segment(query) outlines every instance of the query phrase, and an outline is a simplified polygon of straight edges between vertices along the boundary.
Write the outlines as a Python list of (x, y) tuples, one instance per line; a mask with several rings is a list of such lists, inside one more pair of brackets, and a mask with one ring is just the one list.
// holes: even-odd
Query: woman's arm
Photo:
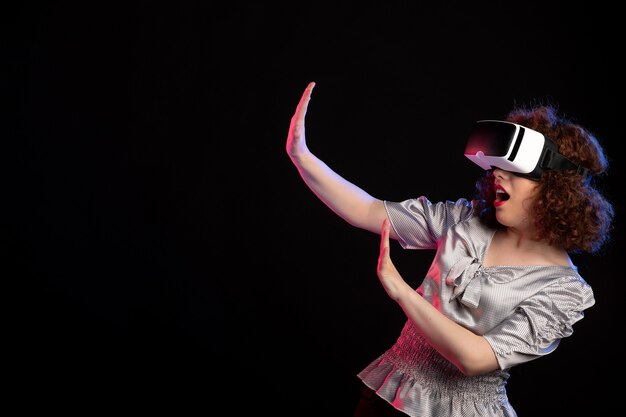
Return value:
[(404, 281), (390, 258), (389, 234), (390, 230), (389, 220), (384, 220), (381, 233), (381, 243), (377, 269), (378, 276), (383, 286), (390, 297), (399, 304), (407, 316), (431, 345), (444, 357), (454, 364), (462, 372), (468, 376), (473, 376), (483, 374), (500, 368), (495, 355), (487, 340), (449, 319), (424, 299)]
[[(338, 215), (352, 225), (376, 233), (380, 233), (380, 225), (387, 216), (382, 200), (373, 197), (360, 188), (349, 182), (335, 172), (309, 150), (306, 143), (305, 126), (305, 118), (308, 106), (315, 83), (311, 82), (306, 88), (291, 120), (286, 145), (286, 151), (299, 172), (303, 180), (319, 199)], [(395, 233), (392, 238), (396, 239)]]

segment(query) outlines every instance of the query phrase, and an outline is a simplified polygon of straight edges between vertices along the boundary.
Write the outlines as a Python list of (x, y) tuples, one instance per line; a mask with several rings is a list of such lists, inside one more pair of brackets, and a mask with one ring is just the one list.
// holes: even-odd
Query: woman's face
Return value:
[(494, 207), (496, 212), (496, 218), (500, 224), (508, 227), (527, 232), (533, 228), (533, 223), (530, 217), (530, 209), (534, 201), (539, 186), (539, 182), (515, 175), (511, 172), (495, 168), (493, 171), (496, 196), (494, 203)]

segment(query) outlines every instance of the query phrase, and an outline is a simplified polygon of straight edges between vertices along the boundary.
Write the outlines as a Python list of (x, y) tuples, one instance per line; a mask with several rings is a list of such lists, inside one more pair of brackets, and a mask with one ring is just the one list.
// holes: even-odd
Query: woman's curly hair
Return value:
[[(560, 171), (544, 170), (540, 180), (537, 198), (531, 210), (536, 229), (536, 238), (551, 244), (560, 246), (570, 253), (588, 252), (593, 253), (597, 251), (608, 241), (614, 214), (613, 206), (594, 185), (593, 178), (606, 173), (608, 161), (597, 139), (592, 133), (581, 126), (557, 114), (556, 107), (549, 105), (541, 105), (530, 108), (518, 107), (507, 114), (506, 120), (540, 132), (557, 144), (559, 152), (573, 162), (586, 167), (589, 171), (588, 176), (584, 177), (572, 170)], [(495, 199), (493, 171), (487, 171), (486, 175), (476, 182), (476, 197), (480, 200), (481, 217), (490, 223), (497, 226), (493, 204)]]

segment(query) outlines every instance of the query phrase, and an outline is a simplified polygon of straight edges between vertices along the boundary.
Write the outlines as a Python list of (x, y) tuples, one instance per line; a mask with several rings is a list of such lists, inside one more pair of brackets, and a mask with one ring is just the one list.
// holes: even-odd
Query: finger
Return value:
[(388, 219), (385, 219), (382, 226), (381, 235), (380, 251), (379, 258), (379, 266), (380, 268), (385, 259), (389, 257), (389, 223)]
[(313, 88), (315, 87), (315, 82), (310, 82), (306, 88), (297, 106), (295, 114), (295, 118), (304, 125), (304, 118), (306, 114), (308, 108), (308, 104), (310, 100)]
[(383, 221), (381, 233), (381, 247), (385, 247), (388, 251), (389, 245), (389, 234), (390, 232), (389, 221), (390, 220), (386, 219)]

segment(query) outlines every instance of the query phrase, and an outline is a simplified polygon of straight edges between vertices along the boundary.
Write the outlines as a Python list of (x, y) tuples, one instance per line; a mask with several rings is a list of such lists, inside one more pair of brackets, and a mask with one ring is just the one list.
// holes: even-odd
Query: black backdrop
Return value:
[[(281, 5), (188, 2), (70, 2), (26, 3), (3, 14), (2, 21), (9, 47), (2, 75), (5, 164), (4, 230), (5, 284), (24, 284), (4, 294), (17, 305), (5, 316), (11, 332), (4, 343), (16, 348), (8, 359), (17, 371), (11, 385), (24, 407), (43, 406), (50, 410), (85, 412), (105, 408), (125, 410), (196, 410), (203, 415), (223, 406), (242, 414), (273, 412), (310, 415), (349, 416), (362, 387), (355, 374), (395, 340), (405, 320), (400, 308), (386, 297), (375, 276), (379, 236), (352, 228), (329, 211), (303, 184), (283, 149), (290, 117), (308, 81), (317, 81), (307, 119), (308, 145), (335, 170), (379, 198), (395, 200), (426, 194), (432, 201), (469, 196), (480, 171), (462, 156), (463, 137), (475, 119), (503, 117), (513, 105), (549, 102), (597, 134), (612, 160), (610, 176), (598, 183), (618, 208), (613, 243), (599, 256), (575, 256), (580, 272), (594, 287), (597, 303), (553, 355), (513, 369), (508, 394), (521, 416), (569, 415), (596, 411), (619, 394), (609, 378), (620, 377), (622, 347), (614, 338), (623, 326), (620, 306), (623, 284), (616, 265), (624, 247), (620, 214), (623, 165), (618, 159), (621, 72), (618, 63), (616, 11), (594, 4), (523, 2), (420, 5), (408, 2), (319, 5), (308, 2)], [(407, 280), (417, 286), (433, 254), (403, 250), (394, 243), (391, 253)]]

